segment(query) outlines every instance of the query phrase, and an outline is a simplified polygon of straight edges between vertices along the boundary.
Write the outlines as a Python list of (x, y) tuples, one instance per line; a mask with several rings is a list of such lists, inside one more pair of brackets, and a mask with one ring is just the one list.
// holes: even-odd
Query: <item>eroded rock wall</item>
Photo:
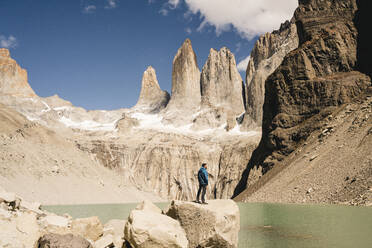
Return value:
[(0, 48), (0, 94), (25, 97), (32, 97), (36, 96), (36, 95), (28, 83), (27, 72), (26, 70), (21, 68), (14, 59), (11, 58), (9, 50), (4, 48)]
[(140, 95), (137, 103), (133, 110), (149, 113), (156, 113), (165, 108), (169, 101), (170, 96), (168, 92), (161, 90), (157, 78), (155, 69), (153, 67), (149, 66), (146, 70), (143, 75)]
[[(207, 199), (222, 198), (231, 198), (232, 194), (249, 159), (252, 152), (257, 145), (258, 137), (250, 138), (248, 140), (238, 139), (234, 141), (230, 141), (228, 145), (222, 145), (216, 142), (202, 141), (181, 135), (160, 133), (143, 136), (142, 142), (135, 141), (131, 142), (130, 138), (125, 138), (126, 142), (111, 142), (95, 141), (82, 144), (79, 144), (79, 148), (94, 155), (98, 162), (106, 167), (117, 170), (122, 176), (124, 181), (129, 182), (141, 190), (154, 192), (165, 199), (191, 200), (195, 200), (198, 187), (197, 173), (200, 168), (202, 162), (208, 163), (209, 181), (209, 186), (207, 190)], [(133, 138), (141, 134), (134, 135), (132, 132)]]
[(238, 187), (236, 193), (240, 192), (248, 186), (254, 184), (260, 176), (252, 172), (257, 171), (261, 175), (272, 168), (276, 163), (295, 150), (299, 143), (304, 141), (315, 129), (319, 128), (320, 120), (332, 113), (334, 107), (350, 102), (356, 97), (364, 93), (371, 84), (370, 77), (357, 71), (357, 61), (358, 31), (354, 23), (354, 19), (357, 9), (356, 0), (327, 1), (323, 0), (299, 0), (299, 6), (295, 12), (295, 19), (299, 40), (299, 47), (288, 54), (275, 72), (269, 76), (265, 83), (265, 98), (263, 110), (262, 138), (259, 146), (254, 153)]
[(280, 29), (260, 36), (251, 53), (250, 58), (246, 72), (246, 112), (242, 126), (246, 129), (261, 126), (262, 122), (264, 97), (265, 95), (265, 82), (269, 75), (275, 71), (282, 62), (284, 57), (291, 51), (297, 48), (298, 46), (297, 28), (293, 20), (292, 21), (288, 21), (281, 25)]

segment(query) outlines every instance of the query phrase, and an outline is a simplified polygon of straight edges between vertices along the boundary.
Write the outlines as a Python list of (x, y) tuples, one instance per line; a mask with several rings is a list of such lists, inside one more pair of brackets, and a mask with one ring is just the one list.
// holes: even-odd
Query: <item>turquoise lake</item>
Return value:
[[(334, 248), (372, 248), (372, 208), (368, 207), (357, 207), (330, 205), (303, 205), (281, 204), (253, 203), (238, 203), (240, 209), (241, 219), (241, 227), (239, 235), (239, 248), (246, 248)], [(131, 210), (135, 208), (137, 204), (98, 204), (96, 205), (70, 205), (44, 206), (43, 208), (49, 211), (59, 214), (67, 213), (75, 218), (79, 218), (93, 216), (98, 216), (103, 224), (112, 219), (126, 219)], [(161, 208), (165, 208), (169, 203), (156, 203)]]

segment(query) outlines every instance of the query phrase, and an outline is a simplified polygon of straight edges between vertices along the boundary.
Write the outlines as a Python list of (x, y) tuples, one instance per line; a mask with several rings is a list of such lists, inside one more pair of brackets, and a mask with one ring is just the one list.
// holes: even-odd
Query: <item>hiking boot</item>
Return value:
[(207, 205), (209, 203), (205, 202), (200, 203), (203, 204)]
[(198, 200), (197, 200), (193, 202), (197, 203), (201, 204), (202, 203)]

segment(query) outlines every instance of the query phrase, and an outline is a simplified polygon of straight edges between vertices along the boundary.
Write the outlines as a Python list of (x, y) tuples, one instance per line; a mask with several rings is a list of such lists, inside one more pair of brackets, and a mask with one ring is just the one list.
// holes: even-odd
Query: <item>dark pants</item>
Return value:
[(202, 202), (205, 202), (205, 198), (206, 190), (207, 185), (203, 185), (199, 184), (199, 187), (197, 195), (197, 201), (199, 201), (200, 193), (202, 194), (201, 197)]

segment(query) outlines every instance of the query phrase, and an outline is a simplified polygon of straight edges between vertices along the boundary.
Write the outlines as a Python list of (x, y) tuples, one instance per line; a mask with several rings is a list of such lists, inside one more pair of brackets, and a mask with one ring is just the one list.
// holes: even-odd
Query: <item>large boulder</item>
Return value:
[(81, 237), (70, 234), (63, 235), (55, 234), (47, 234), (43, 236), (38, 240), (38, 248), (93, 248), (91, 244), (88, 241)]
[(72, 221), (71, 227), (72, 233), (80, 235), (85, 238), (94, 241), (98, 240), (102, 235), (103, 233), (103, 226), (98, 218), (98, 217), (95, 216), (93, 217), (76, 219)]
[(238, 234), (240, 227), (240, 213), (237, 204), (231, 200), (211, 200), (208, 205), (203, 205), (195, 203), (189, 202), (173, 201), (167, 211), (167, 215), (179, 221), (182, 227), (186, 232), (189, 243), (189, 247), (238, 247)]
[(117, 247), (121, 248), (122, 246), (124, 244), (121, 244), (121, 246), (116, 246), (114, 242), (114, 236), (110, 234), (106, 235), (97, 240), (94, 244), (94, 248), (112, 248)]
[(126, 240), (132, 247), (141, 248), (188, 248), (188, 241), (185, 232), (181, 227), (178, 221), (171, 218), (158, 212), (157, 209), (153, 208), (144, 207), (143, 210), (134, 210), (131, 212), (125, 227), (124, 235)]
[(136, 207), (136, 210), (148, 211), (157, 213), (161, 214), (162, 212), (162, 210), (150, 201), (146, 200), (142, 202)]
[(104, 228), (103, 233), (104, 231), (103, 237), (105, 240), (109, 239), (105, 236), (112, 237), (113, 237), (113, 243), (115, 246), (116, 247), (122, 247), (124, 242), (124, 229), (126, 224), (126, 220), (112, 219), (114, 220), (111, 220), (104, 225)]
[(14, 213), (7, 216), (0, 215), (0, 247), (14, 248), (18, 248), (23, 247), (32, 248), (36, 247), (37, 242), (41, 234), (37, 222), (36, 213), (22, 213), (20, 212), (16, 213), (12, 212)]

